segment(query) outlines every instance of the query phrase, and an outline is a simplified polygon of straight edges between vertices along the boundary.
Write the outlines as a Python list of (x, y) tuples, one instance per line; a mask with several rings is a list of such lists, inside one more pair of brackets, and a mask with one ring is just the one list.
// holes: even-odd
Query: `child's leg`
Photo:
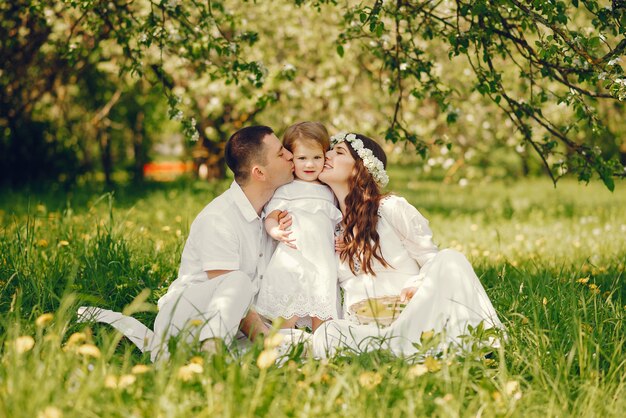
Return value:
[(285, 319), (281, 326), (281, 328), (295, 328), (296, 323), (300, 318), (297, 316), (293, 316), (293, 317)]
[(315, 332), (318, 327), (325, 321), (320, 319), (320, 318), (315, 317), (311, 317), (312, 323), (312, 332)]

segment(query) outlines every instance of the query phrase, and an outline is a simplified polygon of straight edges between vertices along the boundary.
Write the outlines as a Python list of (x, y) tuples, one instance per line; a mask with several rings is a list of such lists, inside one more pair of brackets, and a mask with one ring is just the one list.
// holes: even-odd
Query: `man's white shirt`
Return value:
[(234, 180), (229, 189), (209, 203), (192, 222), (189, 235), (182, 253), (181, 262), (178, 277), (170, 286), (167, 293), (158, 301), (159, 307), (180, 293), (191, 284), (204, 282), (208, 279), (206, 271), (215, 270), (238, 270), (250, 277), (256, 292), (259, 286), (258, 281), (262, 277), (271, 245), (265, 232), (263, 220), (264, 216), (259, 216), (239, 185)]

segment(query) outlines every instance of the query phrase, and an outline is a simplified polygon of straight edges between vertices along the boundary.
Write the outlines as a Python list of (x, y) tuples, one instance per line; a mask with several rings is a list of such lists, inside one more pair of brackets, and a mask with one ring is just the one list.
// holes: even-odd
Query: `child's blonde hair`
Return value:
[(324, 152), (328, 151), (330, 147), (330, 137), (327, 130), (323, 124), (319, 122), (314, 122), (306, 121), (297, 123), (288, 127), (283, 136), (283, 146), (291, 152), (294, 151), (296, 141), (300, 140), (306, 142), (319, 144)]

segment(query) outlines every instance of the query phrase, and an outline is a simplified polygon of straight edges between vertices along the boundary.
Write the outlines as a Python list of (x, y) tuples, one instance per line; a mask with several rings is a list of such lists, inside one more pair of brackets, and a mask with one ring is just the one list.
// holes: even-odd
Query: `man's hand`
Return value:
[(400, 302), (404, 303), (410, 301), (416, 292), (418, 288), (416, 287), (408, 287), (403, 289), (402, 290), (400, 296)]

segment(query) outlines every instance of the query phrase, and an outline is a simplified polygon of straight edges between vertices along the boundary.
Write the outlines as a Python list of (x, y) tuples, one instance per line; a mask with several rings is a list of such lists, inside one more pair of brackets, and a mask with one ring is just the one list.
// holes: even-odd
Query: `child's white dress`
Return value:
[(275, 210), (287, 210), (292, 217), (291, 238), (295, 239), (297, 249), (293, 249), (281, 242), (277, 246), (261, 279), (255, 309), (260, 314), (272, 320), (278, 317), (289, 318), (295, 316), (303, 318), (316, 317), (324, 320), (338, 318), (337, 277), (337, 266), (334, 251), (334, 228), (343, 216), (335, 204), (335, 198), (330, 188), (325, 185), (296, 180), (279, 188), (265, 208), (267, 215)]

